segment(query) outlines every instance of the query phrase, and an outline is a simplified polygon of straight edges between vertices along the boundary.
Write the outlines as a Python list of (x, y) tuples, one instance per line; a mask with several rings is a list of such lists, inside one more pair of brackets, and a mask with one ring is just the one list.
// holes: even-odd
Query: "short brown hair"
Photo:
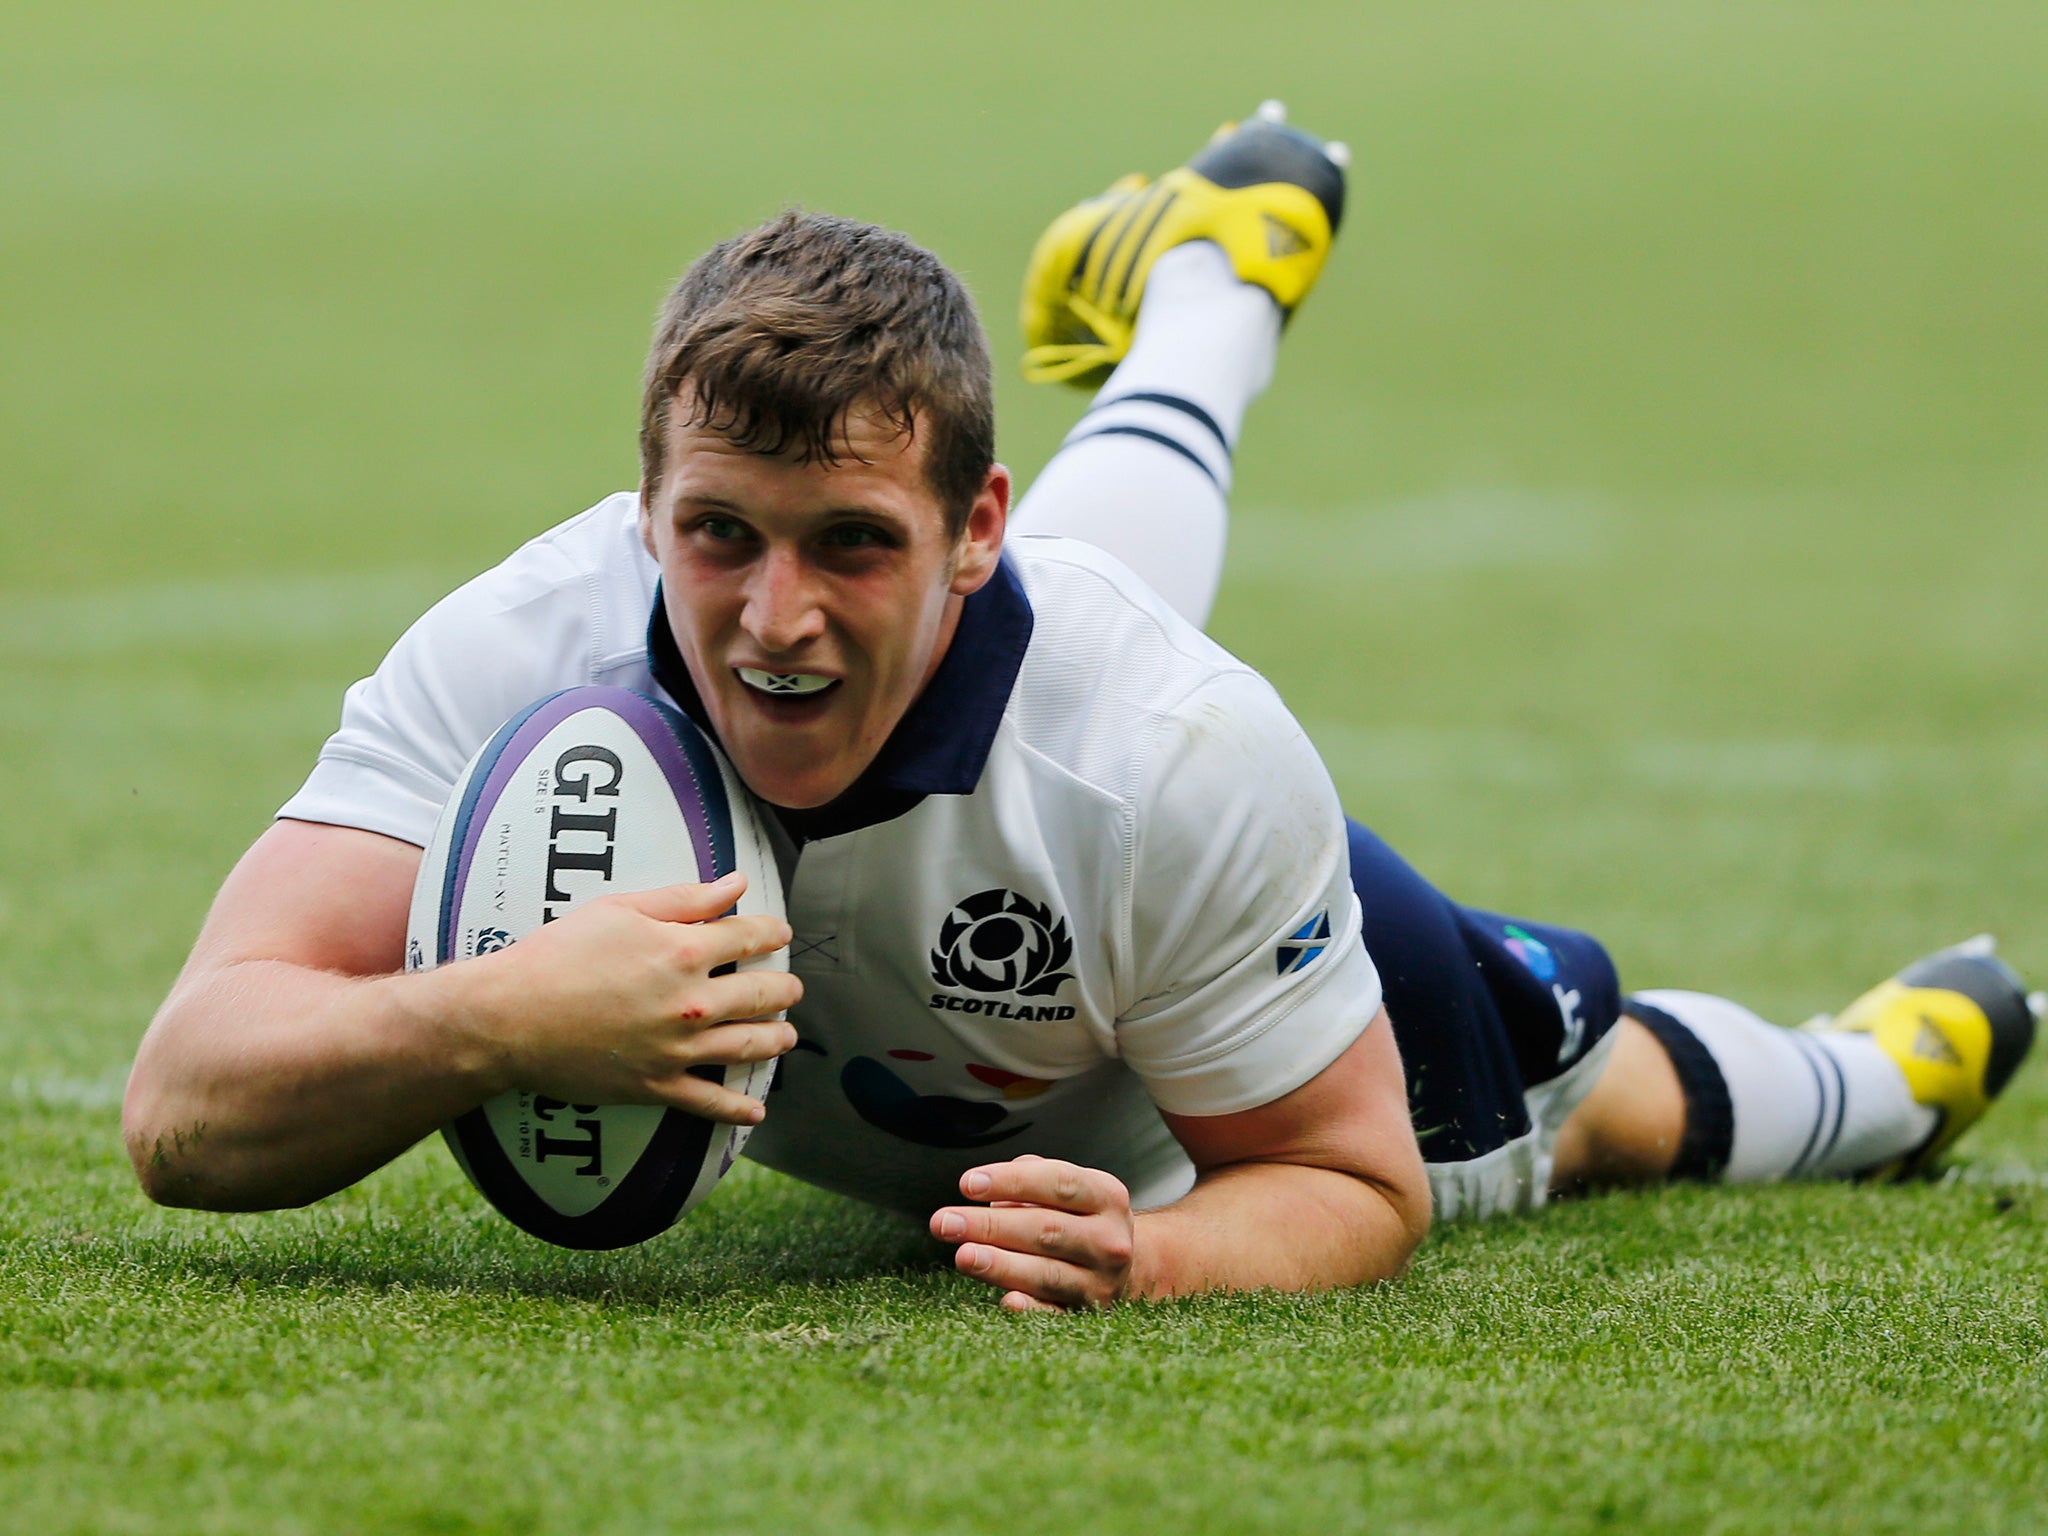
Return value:
[(670, 401), (687, 386), (697, 399), (696, 419), (746, 451), (772, 455), (789, 450), (830, 464), (853, 455), (846, 428), (850, 411), (871, 408), (906, 435), (927, 429), (927, 479), (945, 510), (949, 535), (956, 538), (995, 458), (992, 387), (986, 338), (966, 287), (936, 257), (900, 234), (857, 221), (792, 209), (711, 249), (690, 266), (662, 306), (644, 374), (640, 443), (643, 489), (651, 498), (665, 466)]

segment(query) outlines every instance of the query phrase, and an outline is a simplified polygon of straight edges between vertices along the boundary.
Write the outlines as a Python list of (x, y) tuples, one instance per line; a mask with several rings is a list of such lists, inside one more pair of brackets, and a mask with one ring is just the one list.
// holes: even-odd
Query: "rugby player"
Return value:
[[(757, 1128), (747, 1154), (812, 1183), (914, 1214), (1012, 1309), (1079, 1307), (1216, 1288), (1341, 1286), (1395, 1275), (1438, 1217), (1536, 1209), (1555, 1191), (1674, 1177), (1741, 1179), (1918, 1172), (1979, 1117), (2028, 1049), (2038, 1006), (1982, 942), (1943, 951), (1878, 987), (1825, 1027), (1785, 1031), (1706, 993), (1623, 994), (1605, 950), (1586, 934), (1455, 905), (1340, 809), (1325, 770), (1269, 685), (1199, 632), (1221, 570), (1232, 449), (1342, 218), (1344, 155), (1264, 110), (1155, 183), (1130, 177), (1057, 220), (1032, 255), (1023, 313), (1033, 377), (1102, 383), (1101, 393), (1014, 515), (994, 440), (986, 341), (959, 280), (901, 235), (793, 211), (711, 250), (663, 305), (644, 379), (641, 482), (534, 540), (430, 610), (355, 688), (309, 779), (231, 873), (135, 1062), (124, 1127), (142, 1185), (160, 1202), (233, 1210), (303, 1204), (350, 1184), (455, 1116), (516, 1085), (580, 1101), (661, 1103)], [(422, 849), (462, 764), (504, 719), (540, 695), (598, 681), (672, 700), (718, 740), (783, 836), (790, 920), (728, 916), (738, 878), (592, 901), (505, 950), (419, 974), (401, 974), (407, 906)], [(784, 1057), (767, 1110), (688, 1068)], [(793, 972), (713, 973), (789, 944)]]

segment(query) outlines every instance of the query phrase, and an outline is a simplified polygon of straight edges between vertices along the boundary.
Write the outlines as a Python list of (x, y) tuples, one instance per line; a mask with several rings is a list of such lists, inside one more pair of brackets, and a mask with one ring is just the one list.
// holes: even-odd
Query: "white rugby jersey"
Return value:
[[(1338, 799), (1318, 756), (1267, 682), (1189, 625), (1112, 557), (1072, 539), (1012, 538), (997, 577), (967, 601), (948, 655), (868, 772), (838, 802), (782, 817), (794, 837), (785, 871), (801, 1043), (786, 1058), (747, 1155), (814, 1184), (921, 1215), (954, 1200), (965, 1168), (1029, 1151), (1115, 1172), (1143, 1206), (1178, 1198), (1194, 1171), (1157, 1112), (1212, 1116), (1267, 1104), (1314, 1077), (1358, 1036), (1380, 1007), (1380, 981), (1363, 947)], [(281, 816), (363, 828), (424, 846), (462, 765), (504, 720), (538, 697), (579, 683), (612, 683), (670, 700), (709, 728), (657, 603), (658, 570), (639, 540), (636, 496), (621, 493), (536, 539), (432, 608), (346, 696), (340, 727)]]

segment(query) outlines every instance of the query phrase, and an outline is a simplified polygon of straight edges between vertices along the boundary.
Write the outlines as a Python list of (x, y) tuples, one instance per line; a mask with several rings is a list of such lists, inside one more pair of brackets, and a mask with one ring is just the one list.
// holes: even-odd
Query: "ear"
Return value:
[(952, 594), (964, 597), (978, 590), (992, 577), (999, 563), (1007, 519), (1012, 483), (1008, 469), (999, 463), (992, 464), (969, 513), (953, 555), (953, 574), (948, 588)]

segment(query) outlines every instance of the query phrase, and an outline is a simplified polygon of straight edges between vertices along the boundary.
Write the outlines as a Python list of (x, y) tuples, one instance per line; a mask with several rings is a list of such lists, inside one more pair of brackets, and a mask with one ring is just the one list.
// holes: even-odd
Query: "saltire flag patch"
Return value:
[(1303, 970), (1315, 961), (1328, 947), (1330, 936), (1329, 914), (1325, 909), (1293, 932), (1278, 948), (1276, 958), (1276, 973), (1284, 975)]

